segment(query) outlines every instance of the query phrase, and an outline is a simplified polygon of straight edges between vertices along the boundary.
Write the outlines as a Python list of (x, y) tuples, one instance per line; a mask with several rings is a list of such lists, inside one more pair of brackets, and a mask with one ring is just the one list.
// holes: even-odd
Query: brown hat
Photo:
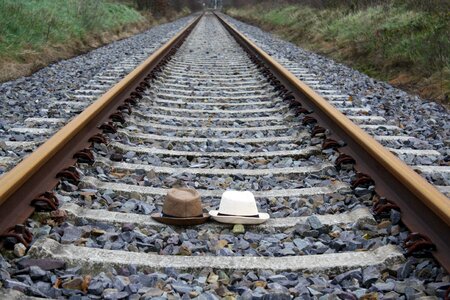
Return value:
[(159, 222), (174, 225), (192, 225), (201, 224), (207, 221), (209, 217), (209, 213), (203, 213), (200, 197), (200, 194), (195, 189), (185, 188), (173, 188), (168, 191), (163, 207), (162, 213), (156, 213), (151, 215), (152, 218)]

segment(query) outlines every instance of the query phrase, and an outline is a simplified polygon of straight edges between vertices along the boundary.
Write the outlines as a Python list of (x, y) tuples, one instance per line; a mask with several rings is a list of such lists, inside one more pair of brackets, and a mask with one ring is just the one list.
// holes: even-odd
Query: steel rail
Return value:
[(116, 111), (145, 78), (169, 53), (175, 47), (186, 37), (195, 26), (202, 16), (198, 16), (130, 73), (77, 116), (20, 163), (0, 178), (0, 234), (5, 232), (11, 227), (24, 222), (35, 210), (31, 205), (31, 201), (42, 193), (53, 189), (59, 182), (55, 175), (60, 171), (74, 164), (76, 160), (72, 157), (80, 150), (90, 146), (89, 138), (101, 132), (98, 127), (105, 122), (109, 121), (110, 115)]
[(374, 180), (377, 193), (396, 203), (401, 209), (403, 222), (412, 232), (419, 232), (429, 237), (436, 247), (433, 253), (435, 257), (448, 272), (450, 269), (450, 200), (407, 165), (354, 123), (322, 97), (318, 94), (240, 32), (220, 15), (216, 13), (216, 15), (225, 27), (243, 47), (247, 49), (266, 64), (273, 74), (287, 87), (293, 92), (297, 100), (313, 112), (309, 115), (315, 117), (323, 127), (330, 129), (332, 133), (331, 137), (345, 141), (345, 146), (340, 151), (350, 155), (356, 160), (355, 169), (370, 176)]

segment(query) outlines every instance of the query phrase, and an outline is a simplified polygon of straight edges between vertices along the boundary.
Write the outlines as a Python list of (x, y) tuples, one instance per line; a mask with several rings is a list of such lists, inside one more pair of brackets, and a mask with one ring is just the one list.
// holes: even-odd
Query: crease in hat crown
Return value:
[(195, 189), (185, 188), (171, 188), (168, 192), (162, 209), (163, 213), (169, 216), (183, 218), (203, 216), (203, 211), (200, 199), (200, 194)]
[(218, 212), (221, 214), (241, 216), (251, 216), (258, 215), (258, 211), (255, 199), (253, 194), (249, 191), (225, 191), (222, 196)]

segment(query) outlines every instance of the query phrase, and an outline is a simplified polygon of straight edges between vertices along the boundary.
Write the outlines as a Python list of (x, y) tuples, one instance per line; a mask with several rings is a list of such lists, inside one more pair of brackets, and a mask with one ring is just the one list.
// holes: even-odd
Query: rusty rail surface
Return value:
[[(225, 20), (221, 15), (216, 14), (220, 21), (244, 49), (246, 49), (263, 63), (292, 94), (293, 98), (308, 113), (308, 122), (317, 122), (320, 126), (316, 127), (318, 131), (324, 132), (326, 127), (332, 131), (327, 137), (328, 146), (337, 148), (341, 154), (340, 161), (352, 161), (355, 165), (355, 169), (361, 173), (359, 179), (353, 185), (376, 182), (375, 188), (377, 193), (389, 200), (384, 204), (386, 208), (398, 207), (402, 214), (402, 222), (413, 232), (419, 232), (411, 235), (410, 240), (406, 246), (409, 252), (429, 247), (435, 248), (432, 252), (435, 257), (447, 271), (450, 271), (450, 200), (407, 165), (384, 147), (313, 90), (256, 45)], [(338, 141), (345, 141), (344, 147), (340, 147)]]
[(92, 154), (88, 148), (92, 141), (103, 142), (105, 137), (101, 134), (115, 131), (114, 125), (107, 121), (122, 119), (122, 109), (139, 97), (139, 92), (145, 88), (144, 80), (151, 78), (153, 70), (157, 69), (160, 63), (179, 46), (198, 22), (201, 16), (197, 17), (129, 74), (55, 134), (14, 168), (0, 178), (0, 233), (3, 237), (10, 236), (20, 239), (26, 244), (29, 239), (29, 233), (23, 231), (23, 227), (15, 225), (23, 223), (36, 209), (40, 209), (46, 206), (53, 208), (57, 207), (57, 199), (49, 193), (59, 182), (59, 176), (74, 181), (78, 180), (76, 172), (70, 169), (78, 159), (88, 161), (93, 159)]

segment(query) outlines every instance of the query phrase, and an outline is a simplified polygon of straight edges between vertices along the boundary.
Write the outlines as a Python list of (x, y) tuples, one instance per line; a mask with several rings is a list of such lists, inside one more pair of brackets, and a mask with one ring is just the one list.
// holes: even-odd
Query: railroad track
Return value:
[[(349, 106), (349, 99), (324, 86), (306, 70), (286, 62), (293, 73), (289, 72), (222, 19), (208, 13), (191, 24), (104, 94), (106, 86), (94, 84), (77, 92), (74, 101), (54, 104), (58, 109), (65, 108), (68, 114), (60, 117), (27, 119), (25, 127), (11, 129), (28, 135), (29, 141), (3, 143), (3, 148), (14, 147), (35, 151), (0, 179), (0, 227), (4, 231), (3, 246), (15, 247), (17, 256), (28, 246), (27, 257), (12, 262), (12, 278), (4, 279), (4, 285), (38, 296), (54, 297), (85, 293), (119, 300), (135, 294), (148, 298), (168, 295), (214, 297), (262, 297), (266, 294), (311, 297), (333, 293), (347, 299), (374, 295), (418, 297), (430, 294), (443, 297), (448, 286), (448, 277), (430, 257), (431, 253), (447, 271), (450, 267), (448, 230), (450, 209), (447, 197), (390, 153), (433, 157), (441, 154), (425, 149), (393, 149), (410, 138), (392, 134), (397, 130), (383, 124), (385, 120), (371, 114), (370, 108)], [(245, 227), (245, 232), (235, 232), (238, 228), (211, 222), (191, 228), (175, 228), (152, 221), (148, 214), (161, 210), (163, 198), (170, 187), (184, 184), (200, 191), (205, 210), (217, 209), (222, 191), (228, 189), (253, 190), (260, 209), (271, 214), (271, 220), (263, 225)], [(394, 289), (390, 276), (414, 286), (413, 290)], [(31, 278), (40, 282), (41, 289), (35, 289), (22, 277), (32, 273)], [(412, 159), (413, 167), (426, 173), (440, 168), (418, 165)], [(59, 131), (54, 131), (76, 112), (81, 112)], [(114, 81), (115, 73), (98, 79)], [(419, 234), (410, 234), (403, 224)], [(116, 71), (126, 72), (126, 64)]]

